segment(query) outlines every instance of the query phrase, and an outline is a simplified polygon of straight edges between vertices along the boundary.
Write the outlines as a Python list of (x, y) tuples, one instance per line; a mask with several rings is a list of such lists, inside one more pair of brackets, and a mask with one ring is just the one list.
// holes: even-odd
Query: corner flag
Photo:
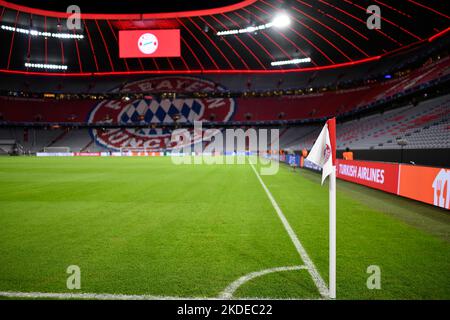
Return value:
[(335, 117), (327, 121), (312, 148), (310, 153), (306, 159), (314, 163), (322, 168), (322, 185), (327, 176), (330, 176), (329, 183), (329, 283), (329, 294), (330, 298), (336, 298), (336, 163), (336, 124)]
[(330, 132), (335, 130), (335, 118), (328, 120), (326, 124), (323, 128), (311, 150), (307, 158), (307, 159), (322, 168), (322, 184), (328, 175), (330, 175), (332, 171), (335, 164), (335, 132)]

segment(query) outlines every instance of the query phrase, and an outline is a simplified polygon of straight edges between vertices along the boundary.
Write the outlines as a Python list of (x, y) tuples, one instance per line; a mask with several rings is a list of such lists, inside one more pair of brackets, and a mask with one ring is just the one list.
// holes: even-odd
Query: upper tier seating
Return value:
[[(338, 123), (337, 130), (337, 149), (342, 150), (348, 148), (353, 150), (364, 149), (397, 149), (402, 147), (398, 144), (398, 140), (407, 140), (405, 148), (414, 149), (439, 148), (450, 148), (450, 95), (448, 95), (422, 102), (417, 106), (410, 105), (382, 113), (343, 123)], [(92, 139), (88, 129), (75, 129), (67, 131), (61, 129), (47, 130), (30, 128), (25, 130), (21, 128), (0, 129), (0, 139), (13, 139), (23, 146), (25, 151), (37, 152), (42, 150), (46, 147), (69, 147), (72, 152), (85, 151), (95, 152), (107, 150)], [(280, 148), (297, 150), (310, 149), (318, 136), (321, 126), (315, 125), (305, 125), (293, 127), (278, 127), (280, 136)]]
[[(230, 120), (239, 121), (263, 121), (286, 120), (321, 119), (350, 112), (373, 103), (382, 101), (414, 88), (419, 88), (435, 79), (448, 76), (450, 72), (450, 58), (448, 57), (414, 71), (403, 77), (384, 82), (351, 89), (293, 96), (254, 98), (235, 98), (236, 107)], [(87, 122), (92, 109), (100, 102), (93, 100), (65, 100), (10, 98), (2, 97), (0, 101), (0, 114), (4, 121), (9, 122)], [(165, 100), (151, 100), (153, 105), (164, 105), (172, 103), (181, 105), (183, 101)], [(118, 103), (114, 100), (114, 104), (125, 110), (135, 101)], [(109, 120), (117, 123), (122, 120), (116, 117)], [(207, 102), (203, 101), (201, 105), (208, 105), (211, 101)]]
[[(418, 106), (409, 105), (405, 107), (387, 112), (383, 114), (378, 114), (337, 125), (337, 149), (341, 150), (346, 148), (355, 149), (398, 149), (402, 147), (398, 144), (398, 140), (406, 140), (407, 144), (405, 148), (413, 149), (432, 148), (450, 148), (450, 95), (422, 102)], [(303, 138), (297, 143), (289, 144), (286, 146), (299, 150), (305, 148), (310, 150), (319, 132), (320, 128), (318, 128)]]

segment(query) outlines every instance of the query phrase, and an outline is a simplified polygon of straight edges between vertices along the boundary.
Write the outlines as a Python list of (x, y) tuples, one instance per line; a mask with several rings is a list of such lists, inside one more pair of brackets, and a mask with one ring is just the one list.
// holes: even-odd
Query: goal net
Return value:
[(23, 147), (14, 140), (10, 139), (0, 139), (0, 155), (17, 154), (22, 154), (23, 152)]

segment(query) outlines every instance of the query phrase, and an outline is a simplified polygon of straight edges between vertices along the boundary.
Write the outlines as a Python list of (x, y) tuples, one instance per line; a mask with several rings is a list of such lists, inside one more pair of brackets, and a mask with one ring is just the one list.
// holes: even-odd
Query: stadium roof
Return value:
[[(39, 36), (18, 30), (66, 34), (75, 32), (68, 29), (64, 20), (68, 15), (63, 9), (73, 1), (0, 0), (0, 44), (0, 71), (17, 73), (99, 75), (111, 74), (168, 73), (214, 73), (259, 72), (264, 73), (323, 69), (376, 60), (384, 56), (430, 41), (448, 33), (450, 18), (446, 2), (437, 0), (292, 0), (286, 1), (272, 0), (219, 1), (212, 6), (210, 1), (188, 1), (189, 4), (175, 6), (173, 1), (124, 1), (107, 7), (99, 6), (99, 1), (78, 1), (82, 14), (82, 30), (75, 33), (83, 35), (82, 39)], [(181, 57), (170, 58), (120, 59), (118, 52), (118, 30), (176, 28), (181, 29)], [(217, 32), (263, 26), (272, 22), (280, 13), (290, 17), (290, 24), (283, 28), (273, 27), (236, 34), (218, 35)], [(375, 4), (381, 8), (381, 30), (368, 30), (366, 22), (369, 15), (366, 11), (368, 6)], [(25, 63), (63, 65), (67, 66), (67, 71), (43, 69), (38, 72)], [(302, 63), (271, 66), (272, 62), (293, 60), (302, 59)]]
[(222, 12), (227, 6), (231, 9), (245, 6), (255, 1), (231, 0), (215, 0), (211, 1), (199, 0), (180, 1), (168, 0), (129, 0), (121, 1), (115, 0), (111, 1), (105, 0), (60, 0), (56, 1), (48, 0), (11, 0), (7, 2), (36, 9), (58, 12), (66, 12), (67, 7), (76, 3), (86, 13), (111, 14), (133, 14), (179, 12), (214, 9), (220, 9)]

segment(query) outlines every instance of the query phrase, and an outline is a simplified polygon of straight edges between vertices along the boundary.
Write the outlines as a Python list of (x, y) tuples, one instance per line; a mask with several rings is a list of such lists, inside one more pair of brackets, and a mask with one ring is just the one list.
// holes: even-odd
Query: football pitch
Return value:
[[(328, 285), (328, 187), (320, 185), (320, 175), (304, 170), (293, 172), (283, 164), (276, 175), (258, 176), (258, 169), (249, 165), (174, 165), (169, 157), (154, 158), (140, 157), (80, 157), (68, 158), (2, 157), (0, 163), (0, 298), (23, 297), (66, 298), (67, 292), (75, 297), (96, 298), (130, 297), (141, 298), (251, 298), (322, 299), (320, 279)], [(450, 217), (446, 211), (338, 180), (337, 189), (337, 299), (450, 299)], [(79, 266), (81, 273), (81, 289), (69, 290), (65, 284), (69, 275), (66, 271), (70, 265)], [(381, 289), (367, 288), (367, 268), (373, 264), (380, 268)], [(301, 254), (292, 237), (298, 239), (305, 255)], [(291, 234), (277, 211), (277, 206), (291, 229)]]

